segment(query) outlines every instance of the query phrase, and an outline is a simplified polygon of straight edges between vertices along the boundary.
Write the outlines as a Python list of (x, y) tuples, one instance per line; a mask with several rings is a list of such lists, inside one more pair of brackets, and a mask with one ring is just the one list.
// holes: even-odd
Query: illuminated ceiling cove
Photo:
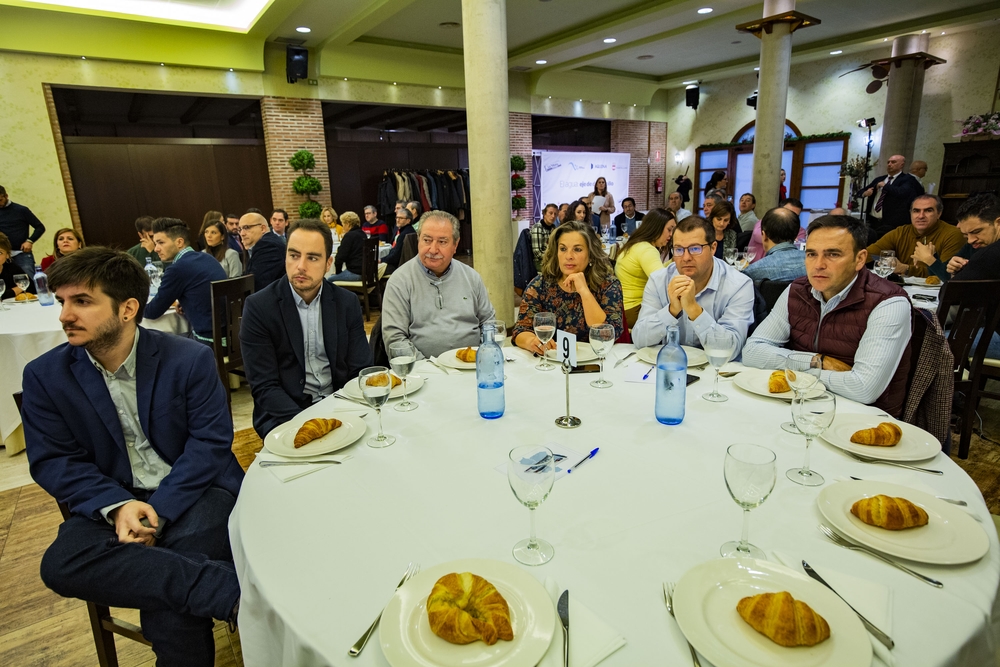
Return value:
[(93, 15), (118, 17), (246, 32), (274, 0), (4, 0), (1, 4), (84, 13)]

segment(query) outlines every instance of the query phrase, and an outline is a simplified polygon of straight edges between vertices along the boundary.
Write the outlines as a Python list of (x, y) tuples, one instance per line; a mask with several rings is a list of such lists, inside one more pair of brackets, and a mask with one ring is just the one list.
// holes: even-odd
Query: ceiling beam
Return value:
[[(405, 117), (411, 116), (421, 111), (408, 107), (395, 107), (373, 116), (359, 120), (350, 124), (350, 129), (358, 129), (362, 127), (367, 127), (387, 120), (392, 121)], [(389, 129), (388, 124), (385, 128)]]
[(414, 2), (416, 0), (370, 0), (358, 11), (344, 20), (338, 21), (340, 27), (322, 42), (319, 46), (320, 50), (329, 46), (346, 46), (395, 15)]
[(368, 113), (377, 107), (373, 105), (353, 105), (345, 109), (333, 113), (323, 117), (324, 124), (329, 124)]
[(232, 126), (238, 125), (240, 124), (255, 114), (259, 114), (259, 101), (254, 101), (246, 107), (229, 118), (228, 123)]
[(209, 106), (213, 100), (213, 98), (207, 97), (197, 97), (185, 112), (181, 115), (180, 120), (181, 124), (189, 124)]
[(463, 122), (463, 123), (456, 125), (447, 127), (447, 132), (457, 132), (462, 131), (467, 129), (467, 124)]
[(465, 124), (466, 120), (466, 115), (464, 111), (440, 116), (435, 120), (416, 126), (410, 126), (416, 131), (421, 132), (448, 126), (451, 123)]
[(406, 118), (400, 118), (387, 124), (385, 129), (389, 130), (407, 127), (412, 127), (419, 123), (421, 124), (431, 119), (439, 118), (453, 115), (453, 110), (436, 109), (429, 111), (423, 110), (419, 113), (415, 115), (408, 114)]
[(134, 123), (138, 122), (141, 116), (142, 110), (147, 98), (147, 96), (141, 93), (133, 93), (127, 116), (128, 123)]

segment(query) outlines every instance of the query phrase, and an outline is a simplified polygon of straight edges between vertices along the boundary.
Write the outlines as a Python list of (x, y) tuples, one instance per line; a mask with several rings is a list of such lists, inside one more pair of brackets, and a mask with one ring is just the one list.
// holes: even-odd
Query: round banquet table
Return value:
[[(372, 450), (364, 442), (377, 428), (374, 411), (368, 409), (366, 437), (340, 452), (353, 458), (284, 483), (258, 464), (250, 467), (229, 526), (242, 592), (239, 627), (246, 666), (387, 665), (376, 633), (358, 659), (347, 652), (387, 602), (409, 560), (428, 567), (457, 559), (480, 558), (515, 564), (540, 580), (552, 577), (627, 639), (626, 645), (600, 663), (608, 666), (691, 665), (685, 639), (663, 606), (661, 581), (677, 581), (693, 566), (718, 557), (722, 543), (740, 537), (742, 514), (726, 489), (723, 474), (724, 451), (733, 442), (754, 442), (776, 451), (778, 481), (772, 496), (750, 515), (750, 540), (769, 554), (775, 551), (890, 587), (894, 657), (897, 666), (994, 665), (995, 610), (1000, 564), (997, 536), (981, 494), (971, 479), (943, 453), (919, 465), (945, 470), (941, 477), (884, 465), (859, 463), (817, 438), (811, 450), (811, 467), (825, 476), (826, 486), (808, 489), (786, 480), (785, 470), (802, 465), (805, 439), (783, 432), (778, 425), (791, 417), (788, 402), (751, 395), (722, 379), (719, 389), (731, 399), (721, 405), (700, 398), (711, 389), (712, 368), (690, 370), (704, 379), (688, 387), (686, 417), (680, 426), (663, 426), (653, 419), (654, 385), (624, 381), (636, 358), (616, 370), (610, 357), (606, 373), (615, 386), (601, 391), (588, 386), (595, 374), (570, 375), (572, 413), (584, 421), (576, 430), (561, 430), (553, 422), (565, 409), (565, 378), (561, 371), (539, 372), (527, 352), (508, 348), (505, 416), (489, 423), (477, 414), (475, 372), (446, 375), (422, 361), (414, 371), (427, 381), (411, 398), (421, 405), (412, 413), (383, 409), (384, 430), (398, 439), (392, 447)], [(964, 566), (914, 566), (945, 584), (936, 589), (870, 556), (835, 546), (817, 530), (822, 518), (815, 500), (822, 489), (849, 475), (892, 482), (967, 500), (990, 538), (989, 554)], [(538, 535), (555, 545), (555, 559), (540, 567), (519, 566), (510, 554), (513, 544), (528, 535), (529, 513), (513, 496), (501, 467), (513, 445), (556, 443), (585, 454), (599, 445), (600, 453), (575, 473), (557, 480), (552, 493), (537, 511)], [(366, 408), (331, 397), (309, 409), (313, 416)], [(873, 408), (839, 398), (838, 413), (874, 413)], [(613, 354), (622, 358), (633, 346), (617, 345)]]
[[(6, 304), (8, 311), (0, 311), (0, 411), (0, 443), (5, 443), (9, 455), (23, 449), (23, 437), (11, 437), (22, 423), (12, 395), (20, 391), (24, 367), (31, 361), (67, 341), (59, 320), (60, 309), (58, 305), (44, 307), (35, 302), (23, 304)], [(190, 330), (187, 320), (171, 308), (162, 316), (155, 320), (143, 319), (141, 326), (184, 336)]]

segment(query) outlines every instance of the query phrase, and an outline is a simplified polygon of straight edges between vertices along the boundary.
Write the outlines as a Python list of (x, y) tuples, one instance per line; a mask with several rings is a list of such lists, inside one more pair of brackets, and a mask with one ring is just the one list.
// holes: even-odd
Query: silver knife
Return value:
[(355, 403), (366, 407), (370, 407), (365, 400), (361, 399), (354, 398), (341, 393), (339, 392), (334, 392), (333, 396), (342, 400)]
[(890, 650), (894, 648), (894, 641), (886, 634), (874, 625), (855, 609), (820, 576), (804, 559), (801, 563), (807, 575), (825, 586), (844, 601), (852, 611), (856, 613), (866, 628), (876, 639)]
[(292, 461), (283, 461), (263, 460), (259, 462), (260, 467), (290, 466), (316, 464), (341, 464), (341, 461), (329, 459), (331, 460), (314, 460)]
[(564, 667), (569, 667), (569, 593), (567, 589), (561, 595), (557, 604), (557, 611), (564, 629)]
[(614, 368), (617, 368), (626, 361), (637, 354), (637, 351), (633, 351), (618, 361), (614, 366)]

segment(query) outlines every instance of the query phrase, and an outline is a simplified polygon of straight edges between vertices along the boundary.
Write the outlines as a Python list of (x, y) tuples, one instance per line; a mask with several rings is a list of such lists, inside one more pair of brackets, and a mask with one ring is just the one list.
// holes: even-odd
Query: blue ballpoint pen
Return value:
[(653, 366), (643, 375), (642, 380), (645, 381), (650, 375), (655, 366)]
[(567, 473), (571, 473), (578, 467), (588, 460), (594, 457), (598, 452), (600, 448), (594, 448), (590, 453), (573, 466), (567, 470)]

